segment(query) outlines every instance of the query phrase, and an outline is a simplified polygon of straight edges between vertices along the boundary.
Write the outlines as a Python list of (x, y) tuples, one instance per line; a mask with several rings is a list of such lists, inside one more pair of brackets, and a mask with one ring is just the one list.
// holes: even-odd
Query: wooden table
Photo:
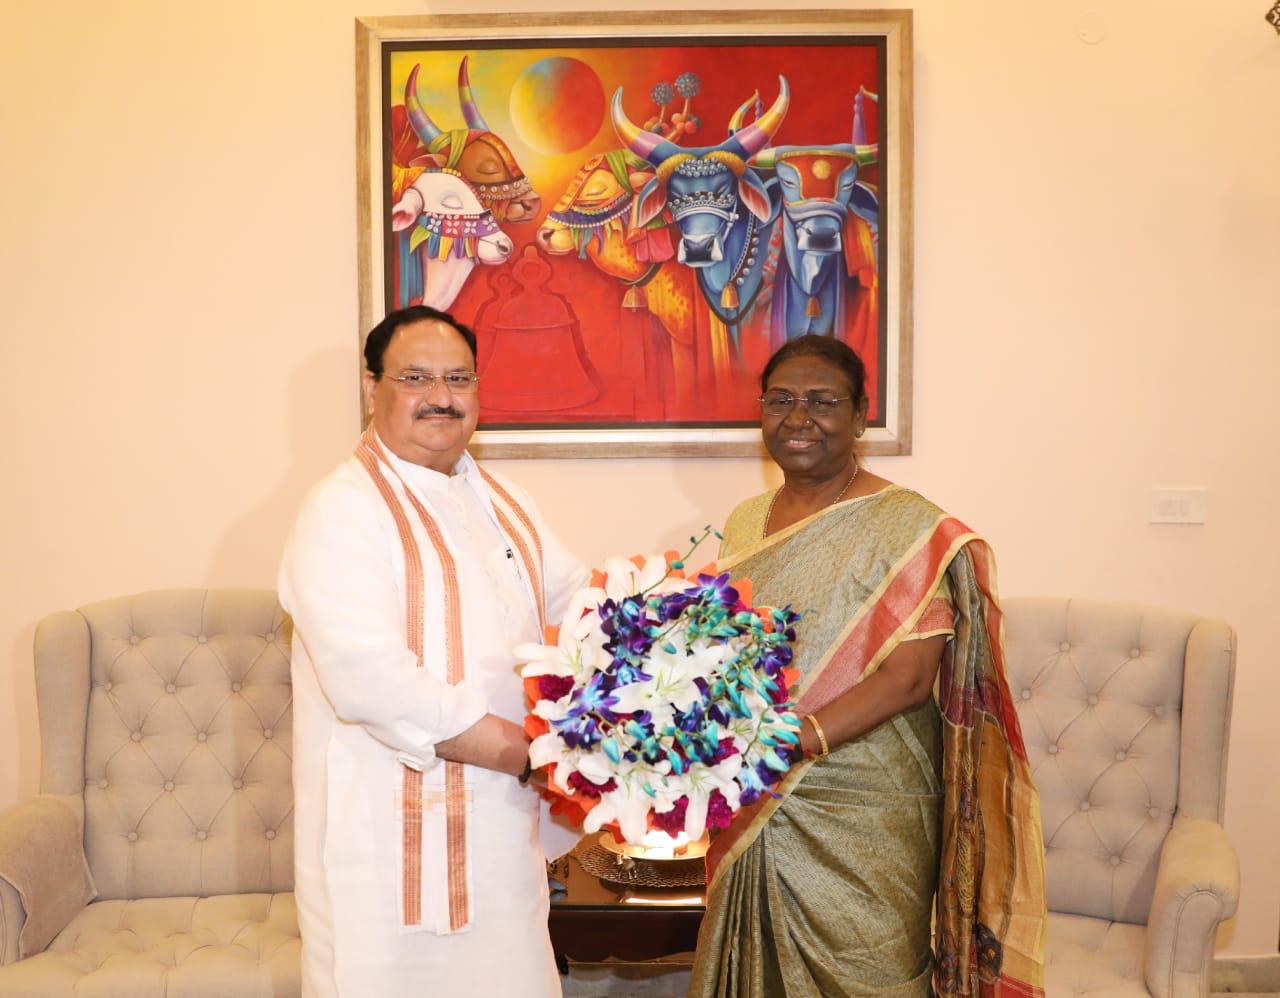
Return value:
[(566, 957), (582, 962), (599, 962), (611, 957), (626, 961), (642, 961), (695, 949), (698, 930), (705, 907), (705, 886), (665, 888), (616, 884), (601, 880), (581, 867), (576, 852), (589, 847), (595, 836), (585, 840), (556, 867), (556, 876), (567, 883), (567, 893), (552, 893), (549, 920), (550, 934), (559, 968), (567, 973)]

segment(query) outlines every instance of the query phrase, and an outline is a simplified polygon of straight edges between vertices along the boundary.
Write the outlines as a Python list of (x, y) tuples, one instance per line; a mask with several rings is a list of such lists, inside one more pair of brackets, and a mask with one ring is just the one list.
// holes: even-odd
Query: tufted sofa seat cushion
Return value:
[(82, 910), (41, 955), (0, 968), (0, 995), (28, 998), (86, 998), (129, 995), (133, 998), (175, 998), (216, 995), (222, 998), (276, 998), (300, 994), (300, 942), (293, 893), (98, 901)]
[(1089, 917), (1051, 912), (1048, 918), (1046, 969), (1046, 994), (1057, 998), (1085, 994), (1093, 998), (1148, 998), (1149, 993), (1143, 982), (1143, 965), (1146, 927)]

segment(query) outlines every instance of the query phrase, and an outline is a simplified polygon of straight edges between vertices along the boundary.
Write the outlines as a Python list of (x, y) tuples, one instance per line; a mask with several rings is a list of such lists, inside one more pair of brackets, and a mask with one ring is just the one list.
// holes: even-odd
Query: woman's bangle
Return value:
[(810, 722), (821, 746), (821, 750), (818, 754), (819, 758), (829, 755), (829, 745), (824, 731), (815, 714), (812, 713), (805, 716), (805, 720)]

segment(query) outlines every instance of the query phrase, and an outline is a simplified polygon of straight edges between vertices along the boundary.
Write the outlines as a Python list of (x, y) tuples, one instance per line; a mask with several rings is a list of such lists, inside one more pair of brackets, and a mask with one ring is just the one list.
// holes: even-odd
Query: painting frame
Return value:
[[(469, 41), (489, 45), (506, 40), (525, 45), (536, 39), (583, 40), (671, 39), (695, 45), (700, 37), (740, 37), (743, 41), (842, 36), (877, 39), (884, 48), (881, 145), (885, 170), (881, 259), (885, 264), (878, 293), (887, 326), (883, 362), (883, 425), (868, 427), (863, 452), (873, 455), (910, 455), (912, 444), (913, 248), (913, 110), (912, 10), (690, 11), (434, 15), (356, 18), (358, 333), (360, 341), (385, 313), (386, 252), (384, 154), (388, 140), (384, 118), (384, 48), (412, 41), (428, 48), (434, 43)], [(472, 440), (471, 451), (481, 458), (740, 457), (764, 455), (757, 426), (664, 426), (558, 427), (479, 429)]]

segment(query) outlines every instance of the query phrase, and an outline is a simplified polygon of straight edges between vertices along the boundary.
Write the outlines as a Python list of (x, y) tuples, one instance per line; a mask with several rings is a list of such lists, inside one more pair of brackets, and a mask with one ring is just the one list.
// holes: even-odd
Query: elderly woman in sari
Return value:
[[(761, 378), (762, 433), (766, 448), (784, 474), (782, 487), (739, 504), (726, 523), (719, 567), (752, 579), (757, 605), (789, 605), (807, 612), (796, 654), (803, 760), (795, 765), (778, 791), (743, 810), (715, 840), (708, 858), (708, 898), (690, 996), (887, 996), (1043, 994), (1044, 910), (1043, 855), (1038, 802), (1004, 675), (1002, 629), (990, 550), (972, 531), (917, 494), (861, 468), (854, 445), (865, 429), (868, 403), (861, 360), (833, 337), (807, 336), (789, 341), (770, 359)], [(931, 909), (936, 894), (936, 941), (931, 941)]]

